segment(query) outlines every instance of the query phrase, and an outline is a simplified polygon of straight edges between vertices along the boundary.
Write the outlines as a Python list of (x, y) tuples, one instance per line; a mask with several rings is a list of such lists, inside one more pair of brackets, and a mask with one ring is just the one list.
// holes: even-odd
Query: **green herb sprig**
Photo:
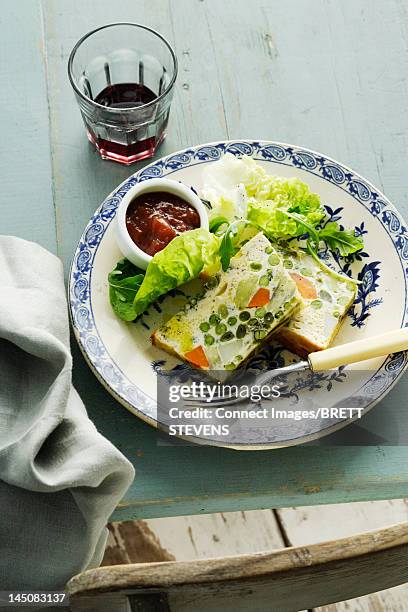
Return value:
[[(341, 229), (339, 225), (335, 222), (330, 222), (320, 229), (314, 227), (304, 219), (304, 217), (296, 212), (284, 211), (280, 211), (284, 216), (296, 222), (296, 236), (304, 235), (306, 239), (307, 247), (308, 252), (313, 255), (315, 259), (320, 261), (318, 254), (319, 247), (322, 242), (326, 243), (329, 248), (332, 252), (337, 252), (340, 257), (344, 258), (362, 249), (364, 245), (362, 239), (358, 237), (350, 230)], [(225, 272), (228, 269), (231, 259), (238, 250), (234, 243), (233, 239), (239, 232), (249, 225), (255, 226), (261, 230), (265, 230), (261, 225), (247, 220), (237, 220), (227, 225), (228, 221), (223, 217), (218, 217), (213, 220), (213, 230), (210, 225), (210, 231), (222, 236), (219, 250), (222, 268)], [(265, 232), (272, 241), (275, 238), (269, 232)]]
[(108, 276), (109, 294), (110, 302), (115, 313), (120, 318), (126, 320), (131, 320), (137, 317), (134, 311), (134, 299), (144, 278), (145, 272), (133, 265), (128, 259), (122, 259), (117, 264), (115, 268)]

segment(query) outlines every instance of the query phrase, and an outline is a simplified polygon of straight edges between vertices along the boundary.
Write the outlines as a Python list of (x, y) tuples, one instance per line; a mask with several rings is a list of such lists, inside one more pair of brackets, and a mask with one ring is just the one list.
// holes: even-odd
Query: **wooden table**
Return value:
[[(408, 137), (408, 3), (404, 0), (221, 0), (17, 0), (1, 0), (2, 52), (0, 56), (1, 147), (2, 232), (34, 240), (60, 255), (67, 271), (77, 242), (88, 219), (107, 194), (140, 165), (129, 168), (101, 160), (88, 143), (67, 76), (67, 60), (72, 47), (81, 35), (97, 26), (112, 21), (132, 21), (147, 24), (162, 32), (174, 44), (180, 65), (168, 137), (159, 154), (165, 154), (189, 145), (227, 138), (260, 138), (300, 144), (324, 152), (352, 167), (380, 187), (408, 218), (407, 148)], [(136, 467), (136, 480), (113, 516), (117, 519), (365, 500), (408, 496), (408, 447), (304, 447), (242, 454), (224, 449), (158, 445), (155, 431), (119, 406), (94, 378), (73, 342), (75, 384), (99, 430), (123, 451)], [(407, 402), (408, 381), (406, 376), (375, 410), (389, 411)]]

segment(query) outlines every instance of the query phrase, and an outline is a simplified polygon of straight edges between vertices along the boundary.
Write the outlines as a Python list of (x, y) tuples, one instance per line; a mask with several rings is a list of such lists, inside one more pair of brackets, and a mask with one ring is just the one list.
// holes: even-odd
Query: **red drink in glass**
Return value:
[(71, 54), (68, 67), (70, 79), (78, 101), (90, 141), (95, 145), (102, 158), (128, 164), (153, 156), (165, 136), (177, 70), (177, 61), (173, 50), (163, 37), (149, 28), (135, 24), (119, 23), (105, 26), (86, 35), (77, 43)]

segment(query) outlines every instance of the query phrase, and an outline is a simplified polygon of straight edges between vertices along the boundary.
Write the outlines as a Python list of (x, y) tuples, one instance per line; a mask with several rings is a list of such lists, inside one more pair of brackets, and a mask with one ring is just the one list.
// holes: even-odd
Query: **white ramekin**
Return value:
[(137, 184), (129, 190), (122, 200), (117, 210), (116, 217), (116, 237), (119, 248), (124, 256), (139, 268), (146, 269), (152, 257), (140, 249), (132, 240), (127, 230), (126, 223), (126, 215), (127, 209), (131, 201), (143, 193), (160, 191), (169, 193), (178, 196), (184, 200), (197, 210), (200, 218), (200, 226), (208, 230), (209, 224), (206, 209), (200, 198), (195, 193), (192, 189), (177, 181), (169, 179), (159, 178), (155, 179), (150, 179)]

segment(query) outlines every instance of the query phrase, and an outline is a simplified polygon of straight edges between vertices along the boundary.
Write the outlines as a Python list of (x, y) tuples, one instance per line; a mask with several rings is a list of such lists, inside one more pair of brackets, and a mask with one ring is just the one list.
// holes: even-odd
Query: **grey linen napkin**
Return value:
[(69, 346), (69, 329), (62, 266), (60, 261), (40, 246), (14, 237), (0, 236), (0, 590), (43, 589), (60, 589), (73, 574), (100, 563), (107, 538), (106, 525), (108, 518), (132, 481), (134, 474), (132, 466), (113, 445), (100, 434), (88, 418), (84, 407), (71, 382), (71, 358)]

